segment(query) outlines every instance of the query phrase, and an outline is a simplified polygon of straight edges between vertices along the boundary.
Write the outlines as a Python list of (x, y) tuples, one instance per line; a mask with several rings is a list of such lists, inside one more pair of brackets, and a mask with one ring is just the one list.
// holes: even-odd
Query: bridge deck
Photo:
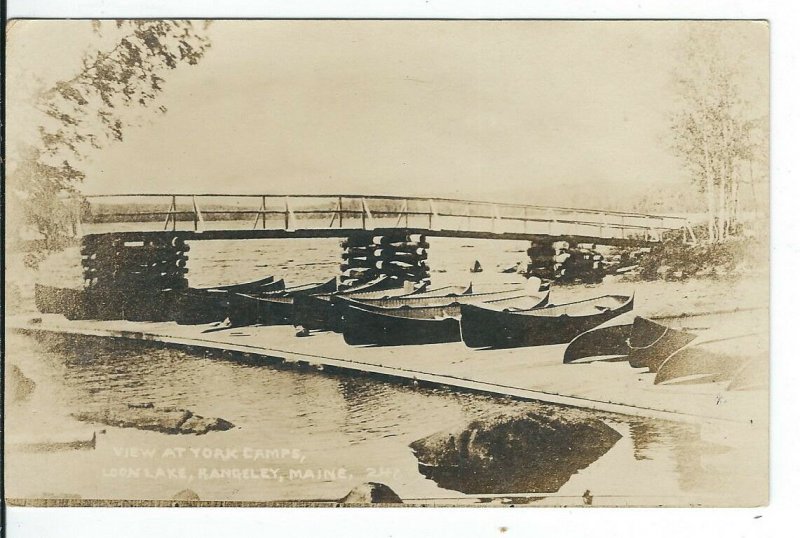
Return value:
[(661, 241), (666, 231), (679, 230), (692, 234), (686, 218), (622, 212), (432, 198), (344, 195), (240, 195), (226, 194), (132, 195), (89, 196), (79, 216), (83, 234), (174, 232), (192, 239), (244, 239), (298, 237), (344, 237), (360, 231), (401, 230), (435, 236), (527, 240), (558, 237), (573, 237), (576, 242), (601, 242), (609, 244), (647, 243)]

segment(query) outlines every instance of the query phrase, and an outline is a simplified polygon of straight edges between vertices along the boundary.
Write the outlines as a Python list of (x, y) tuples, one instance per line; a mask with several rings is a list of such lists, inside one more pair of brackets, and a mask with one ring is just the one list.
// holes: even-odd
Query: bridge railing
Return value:
[(141, 231), (276, 230), (294, 231), (298, 230), (402, 228), (426, 229), (432, 232), (443, 231), (496, 235), (508, 234), (529, 235), (569, 235), (619, 239), (639, 239), (647, 241), (661, 241), (664, 231), (686, 229), (691, 230), (685, 218), (637, 213), (435, 198), (386, 196), (332, 195), (210, 194), (131, 194), (88, 196), (81, 215), (81, 226), (84, 233), (98, 233), (116, 231)]

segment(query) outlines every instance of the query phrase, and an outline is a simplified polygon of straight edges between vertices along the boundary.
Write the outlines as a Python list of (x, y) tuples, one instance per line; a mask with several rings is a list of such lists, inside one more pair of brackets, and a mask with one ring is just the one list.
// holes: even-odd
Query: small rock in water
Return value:
[(207, 433), (211, 431), (225, 431), (233, 428), (235, 425), (221, 418), (208, 418), (195, 415), (193, 415), (181, 424), (179, 431), (181, 433), (192, 433), (199, 435)]
[(172, 434), (204, 434), (210, 431), (224, 431), (235, 427), (231, 422), (218, 418), (208, 418), (197, 415), (188, 410), (166, 407), (157, 407), (150, 403), (139, 403), (111, 407), (97, 412), (85, 412), (72, 414), (76, 419), (85, 422), (95, 422), (120, 427), (126, 427)]
[[(78, 439), (76, 440), (63, 440), (59, 441), (53, 440), (44, 440), (39, 442), (27, 443), (19, 443), (10, 445), (15, 449), (26, 452), (41, 453), (47, 453), (61, 451), (84, 450), (94, 450), (96, 446), (97, 432), (93, 432), (91, 437), (87, 440)], [(105, 430), (101, 430), (100, 433), (105, 433)]]
[(306, 337), (310, 335), (310, 331), (306, 328), (305, 327), (301, 327), (296, 333), (295, 337)]
[(479, 261), (475, 259), (475, 261), (471, 267), (470, 270), (471, 273), (478, 273), (483, 271), (482, 267)]
[(402, 499), (390, 488), (384, 484), (373, 482), (367, 482), (352, 489), (345, 497), (340, 500), (341, 503), (352, 504), (393, 504), (402, 503)]

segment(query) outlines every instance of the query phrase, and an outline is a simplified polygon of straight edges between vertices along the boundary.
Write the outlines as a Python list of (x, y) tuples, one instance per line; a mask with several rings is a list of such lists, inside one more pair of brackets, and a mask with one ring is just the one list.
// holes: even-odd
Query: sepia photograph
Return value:
[(4, 312), (4, 501), (11, 507), (145, 507), (763, 507), (770, 503), (770, 23), (763, 20), (14, 19), (6, 25)]

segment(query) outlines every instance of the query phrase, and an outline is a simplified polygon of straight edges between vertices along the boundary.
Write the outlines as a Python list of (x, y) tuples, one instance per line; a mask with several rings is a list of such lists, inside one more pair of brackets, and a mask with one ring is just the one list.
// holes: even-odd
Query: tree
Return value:
[(724, 47), (724, 37), (716, 33), (693, 34), (688, 43), (685, 62), (681, 66), (683, 71), (677, 78), (680, 109), (672, 118), (674, 149), (691, 173), (693, 181), (704, 196), (707, 215), (707, 233), (710, 241), (720, 241), (737, 232), (739, 224), (741, 185), (745, 182), (746, 172), (765, 152), (766, 141), (765, 118), (753, 117), (749, 103), (743, 98), (739, 82), (741, 78), (735, 59), (726, 54), (732, 47)]
[[(79, 186), (85, 176), (80, 163), (93, 152), (102, 149), (107, 143), (122, 142), (127, 129), (137, 123), (136, 109), (152, 109), (164, 86), (166, 73), (181, 66), (198, 64), (210, 46), (207, 22), (167, 20), (125, 20), (121, 21), (92, 21), (92, 28), (96, 40), (109, 45), (104, 49), (96, 48), (85, 53), (80, 71), (71, 79), (58, 81), (51, 87), (40, 91), (35, 100), (35, 108), (40, 114), (36, 141), (26, 144), (17, 157), (16, 166), (9, 178), (8, 191), (16, 200), (23, 220), (43, 235), (47, 249), (59, 248), (73, 231), (74, 215), (82, 207)], [(155, 109), (166, 114), (166, 108), (162, 104)]]

